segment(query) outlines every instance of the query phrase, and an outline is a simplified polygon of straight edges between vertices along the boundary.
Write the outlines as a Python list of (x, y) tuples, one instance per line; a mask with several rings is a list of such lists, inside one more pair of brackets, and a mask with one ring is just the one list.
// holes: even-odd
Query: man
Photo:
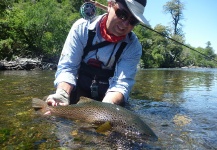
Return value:
[(108, 0), (108, 13), (98, 17), (94, 20), (89, 21), (84, 19), (80, 19), (74, 23), (65, 42), (59, 62), (57, 71), (55, 75), (56, 78), (54, 83), (57, 88), (56, 93), (51, 95), (46, 99), (47, 103), (53, 106), (62, 105), (62, 106), (77, 102), (80, 96), (86, 96), (104, 102), (121, 105), (128, 99), (132, 87), (135, 81), (134, 80), (138, 63), (142, 53), (142, 48), (137, 37), (132, 31), (135, 26), (140, 23), (149, 24), (143, 15), (144, 9), (146, 5), (146, 0)]

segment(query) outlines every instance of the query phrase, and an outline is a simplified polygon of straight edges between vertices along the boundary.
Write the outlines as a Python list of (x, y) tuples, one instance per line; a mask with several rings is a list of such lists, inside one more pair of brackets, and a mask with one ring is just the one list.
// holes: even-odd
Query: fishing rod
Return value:
[[(96, 1), (92, 0), (84, 0), (84, 4), (82, 5), (80, 9), (80, 14), (81, 12), (82, 17), (89, 20), (89, 19), (93, 19), (96, 15), (97, 14), (96, 7), (97, 7), (105, 11), (107, 11), (108, 7)], [(138, 24), (141, 25), (143, 27), (144, 27), (158, 34), (171, 40), (172, 41), (173, 41), (181, 45), (187, 47), (185, 48), (189, 48), (189, 49), (194, 51), (204, 56), (205, 57), (210, 59), (216, 62), (217, 62), (214, 58), (211, 58), (211, 57), (204, 54), (198, 51), (193, 48), (182, 43), (173, 39), (166, 35), (164, 35), (161, 33), (149, 27), (142, 24)]]

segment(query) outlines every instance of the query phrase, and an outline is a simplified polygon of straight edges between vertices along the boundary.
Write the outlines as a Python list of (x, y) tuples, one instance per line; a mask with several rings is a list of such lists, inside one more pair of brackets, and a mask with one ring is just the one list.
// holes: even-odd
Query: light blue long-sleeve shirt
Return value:
[[(119, 47), (122, 42), (126, 42), (128, 43), (117, 62), (115, 69), (114, 76), (109, 79), (109, 87), (107, 92), (112, 91), (116, 91), (122, 93), (126, 101), (129, 97), (129, 95), (133, 85), (134, 85), (135, 81), (134, 79), (136, 74), (137, 69), (137, 65), (140, 59), (142, 52), (142, 48), (140, 43), (138, 39), (133, 32), (129, 38), (128, 34), (125, 39), (118, 43), (115, 48), (113, 43), (101, 48), (99, 48), (96, 54), (96, 50), (89, 52), (87, 56), (84, 58), (84, 62), (86, 62), (91, 58), (95, 58), (104, 63), (102, 67), (107, 69), (111, 68), (115, 59), (114, 56)], [(99, 16), (97, 19), (92, 22), (84, 19), (80, 19), (74, 23), (68, 35), (63, 48), (58, 65), (58, 68), (54, 78), (56, 78), (54, 82), (55, 87), (61, 82), (66, 82), (72, 85), (76, 86), (78, 71), (80, 66), (80, 62), (82, 61), (83, 50), (87, 44), (88, 36), (88, 30), (96, 29), (96, 34), (93, 40), (93, 45), (100, 42), (104, 41), (100, 33), (99, 23), (102, 17), (103, 16)], [(113, 50), (114, 52), (109, 62), (109, 58), (111, 55)]]

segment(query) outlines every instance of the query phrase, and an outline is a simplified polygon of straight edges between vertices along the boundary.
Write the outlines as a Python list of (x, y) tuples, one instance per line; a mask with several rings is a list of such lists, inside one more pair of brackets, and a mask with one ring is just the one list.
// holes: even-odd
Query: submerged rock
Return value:
[(193, 120), (187, 116), (180, 114), (178, 114), (174, 116), (173, 121), (176, 125), (180, 126), (184, 126), (188, 124)]

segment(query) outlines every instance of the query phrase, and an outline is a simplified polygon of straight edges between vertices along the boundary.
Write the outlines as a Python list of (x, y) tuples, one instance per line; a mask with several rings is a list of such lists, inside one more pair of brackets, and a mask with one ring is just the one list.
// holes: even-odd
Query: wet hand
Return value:
[(49, 95), (46, 100), (46, 103), (47, 101), (48, 105), (53, 106), (59, 106), (57, 105), (64, 106), (69, 105), (69, 94), (65, 91), (62, 89), (57, 89), (56, 93), (54, 94)]

